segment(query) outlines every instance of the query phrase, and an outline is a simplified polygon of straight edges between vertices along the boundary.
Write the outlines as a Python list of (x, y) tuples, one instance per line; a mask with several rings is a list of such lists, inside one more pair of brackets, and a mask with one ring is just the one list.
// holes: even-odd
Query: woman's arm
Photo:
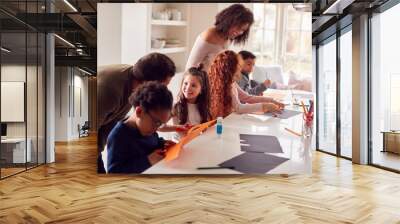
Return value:
[(247, 94), (246, 92), (241, 89), (237, 83), (233, 83), (236, 87), (238, 93), (238, 97), (241, 103), (248, 103), (252, 104), (257, 103), (271, 103), (275, 104), (282, 109), (284, 108), (284, 104), (281, 103), (277, 101), (270, 97), (259, 96), (255, 96)]
[(266, 103), (273, 102), (273, 99), (269, 97), (258, 96), (250, 95), (244, 91), (235, 83), (234, 84), (237, 90), (239, 100), (244, 103), (261, 103), (265, 102)]
[(245, 113), (262, 112), (263, 110), (263, 105), (264, 104), (260, 103), (242, 104), (240, 100), (239, 101), (238, 91), (238, 87), (238, 86), (234, 84), (232, 87), (232, 104), (233, 110), (237, 113)]
[(267, 87), (264, 83), (259, 83), (253, 80), (248, 81), (250, 82), (250, 90), (249, 88), (248, 93), (251, 95), (262, 96), (264, 91), (268, 88)]
[(179, 124), (178, 120), (176, 116), (173, 116), (172, 119), (172, 125), (168, 124), (163, 125), (160, 127), (159, 127), (157, 131), (164, 132), (184, 132), (188, 131), (188, 130), (187, 126), (183, 125), (179, 125)]
[(164, 125), (163, 125), (157, 129), (157, 131), (164, 132), (174, 132), (176, 129), (176, 125), (172, 125), (166, 124)]

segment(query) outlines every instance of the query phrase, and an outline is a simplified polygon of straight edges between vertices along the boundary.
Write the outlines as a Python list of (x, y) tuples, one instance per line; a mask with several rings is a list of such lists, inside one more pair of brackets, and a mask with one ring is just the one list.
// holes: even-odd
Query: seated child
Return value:
[[(174, 105), (172, 115), (173, 113), (173, 125), (184, 125), (191, 126), (206, 122), (210, 119), (209, 105), (209, 101), (208, 78), (206, 72), (203, 71), (203, 65), (201, 64), (197, 67), (193, 67), (186, 71), (183, 77), (179, 94), (178, 95), (178, 102)], [(180, 139), (178, 138), (186, 133), (183, 130), (182, 132), (178, 132), (180, 136), (174, 136), (175, 139)]]
[(172, 143), (160, 138), (156, 132), (158, 128), (169, 120), (173, 102), (173, 98), (171, 93), (166, 86), (155, 82), (148, 82), (139, 87), (132, 94), (129, 99), (130, 104), (134, 107), (134, 112), (128, 118), (117, 123), (110, 133), (107, 142), (107, 173), (141, 173), (156, 163), (164, 158), (162, 150), (168, 145)]
[(259, 83), (254, 80), (250, 80), (249, 78), (249, 74), (253, 71), (255, 63), (256, 57), (255, 55), (248, 51), (243, 50), (238, 53), (241, 57), (244, 63), (241, 69), (241, 77), (237, 82), (241, 89), (248, 93), (248, 94), (253, 95), (262, 96), (264, 91), (268, 88), (270, 88), (272, 84), (271, 80), (267, 79), (262, 83)]

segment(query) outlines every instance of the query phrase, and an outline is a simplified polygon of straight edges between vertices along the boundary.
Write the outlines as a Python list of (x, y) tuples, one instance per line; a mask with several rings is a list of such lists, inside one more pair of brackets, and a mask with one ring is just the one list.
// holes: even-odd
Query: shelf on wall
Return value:
[(187, 22), (186, 21), (172, 20), (152, 20), (151, 23), (152, 25), (169, 26), (186, 26), (187, 24)]
[(166, 48), (156, 49), (152, 48), (151, 51), (152, 52), (156, 52), (165, 54), (176, 53), (184, 52), (186, 51), (186, 47), (177, 47), (173, 48)]

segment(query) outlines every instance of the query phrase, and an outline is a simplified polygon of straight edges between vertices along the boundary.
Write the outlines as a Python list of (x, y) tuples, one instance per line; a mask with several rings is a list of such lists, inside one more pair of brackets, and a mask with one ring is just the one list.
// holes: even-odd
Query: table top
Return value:
[(301, 134), (303, 122), (302, 114), (297, 115), (287, 119), (282, 119), (260, 115), (255, 116), (248, 114), (237, 114), (233, 113), (223, 120), (223, 133), (221, 137), (217, 137), (215, 126), (208, 129), (201, 135), (184, 146), (177, 159), (170, 161), (163, 160), (146, 170), (143, 174), (240, 174), (239, 171), (228, 169), (198, 170), (197, 167), (214, 167), (223, 162), (244, 153), (241, 149), (239, 134), (269, 135), (276, 136), (282, 147), (283, 153), (274, 153), (275, 156), (284, 157), (289, 159), (268, 172), (268, 174), (286, 174), (311, 173), (311, 137), (299, 137), (285, 130), (286, 127)]
[(381, 133), (385, 133), (394, 134), (400, 134), (400, 131), (396, 131), (398, 130), (394, 131), (381, 131)]
[(301, 90), (294, 90), (286, 89), (288, 90), (276, 89), (268, 89), (263, 92), (263, 96), (271, 97), (288, 105), (300, 105), (302, 100), (304, 104), (305, 105), (309, 105), (309, 100), (314, 100), (316, 95), (312, 92), (305, 91)]

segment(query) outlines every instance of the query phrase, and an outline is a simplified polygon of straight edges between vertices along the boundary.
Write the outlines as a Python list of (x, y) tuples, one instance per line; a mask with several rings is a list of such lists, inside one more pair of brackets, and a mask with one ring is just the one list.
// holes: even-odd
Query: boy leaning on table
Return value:
[(118, 122), (115, 127), (111, 131), (107, 141), (107, 173), (141, 173), (164, 158), (163, 149), (175, 143), (160, 138), (156, 131), (161, 125), (166, 123), (170, 119), (173, 100), (173, 96), (166, 86), (156, 82), (149, 82), (139, 87), (129, 98), (129, 102), (134, 108), (134, 112), (126, 119)]

